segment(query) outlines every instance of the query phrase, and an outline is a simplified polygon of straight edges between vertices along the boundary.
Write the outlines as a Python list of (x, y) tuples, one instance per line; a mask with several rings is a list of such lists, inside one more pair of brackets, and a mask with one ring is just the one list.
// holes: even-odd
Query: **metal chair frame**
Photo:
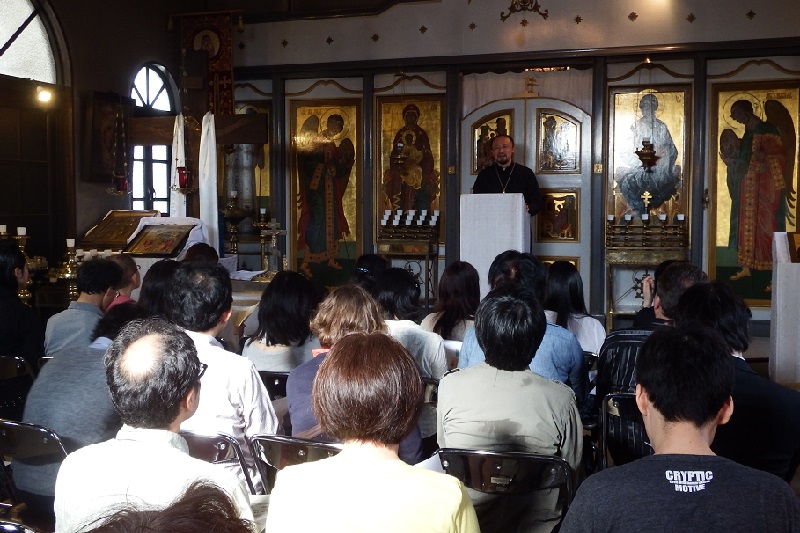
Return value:
[[(640, 424), (644, 427), (642, 416), (637, 406), (634, 393), (611, 393), (606, 395), (602, 402), (600, 409), (601, 426), (600, 437), (600, 448), (601, 452), (600, 463), (600, 470), (604, 469), (608, 467), (608, 455), (609, 451), (608, 440), (609, 416), (617, 417), (625, 421), (631, 421)], [(645, 444), (650, 445), (646, 441)]]
[(255, 460), (268, 494), (273, 489), (276, 472), (286, 467), (328, 458), (338, 454), (342, 448), (340, 444), (324, 443), (302, 438), (279, 435), (256, 435), (250, 438), (250, 443)]
[(230, 463), (238, 463), (244, 475), (250, 494), (256, 494), (253, 481), (248, 471), (243, 453), (239, 442), (231, 435), (219, 432), (215, 435), (206, 435), (182, 429), (179, 433), (187, 442), (190, 456), (213, 464)]
[(258, 371), (262, 381), (268, 391), (271, 401), (286, 397), (286, 384), (289, 376), (289, 372), (273, 371)]

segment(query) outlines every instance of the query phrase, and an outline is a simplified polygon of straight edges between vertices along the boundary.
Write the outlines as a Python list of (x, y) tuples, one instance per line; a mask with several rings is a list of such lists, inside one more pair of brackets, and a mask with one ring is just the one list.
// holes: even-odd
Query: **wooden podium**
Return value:
[(530, 226), (530, 216), (526, 210), (523, 194), (518, 193), (508, 194), (463, 194), (460, 199), (460, 256), (461, 260), (471, 263), (479, 273), (481, 285), (481, 299), (490, 291), (487, 276), (490, 266), (496, 255), (504, 251), (512, 249), (522, 252), (530, 252), (531, 233)]

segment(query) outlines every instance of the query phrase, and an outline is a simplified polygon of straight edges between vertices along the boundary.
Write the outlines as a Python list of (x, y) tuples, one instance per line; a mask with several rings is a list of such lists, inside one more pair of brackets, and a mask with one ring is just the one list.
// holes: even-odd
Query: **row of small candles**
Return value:
[[(27, 231), (26, 227), (17, 227), (17, 235), (20, 236), (27, 236)], [(0, 235), (6, 235), (7, 233), (7, 225), (0, 225)]]
[[(425, 225), (428, 214), (428, 210), (420, 210), (418, 216), (416, 210), (407, 210), (404, 218), (403, 216), (404, 210), (396, 210), (392, 216), (392, 210), (385, 210), (380, 225), (385, 226), (389, 225), (396, 226), (402, 225), (407, 226), (422, 226), (424, 225), (435, 226), (438, 220), (440, 210), (433, 210), (432, 214)], [(391, 218), (391, 225), (389, 223)]]
[[(680, 213), (676, 215), (677, 222), (683, 222), (685, 219), (685, 214)], [(666, 222), (667, 215), (663, 213), (659, 213), (657, 216), (661, 222)], [(650, 215), (646, 213), (641, 215), (641, 221), (650, 221)], [(630, 214), (625, 214), (623, 217), (624, 221), (629, 222), (632, 220), (633, 216)], [(616, 220), (614, 215), (607, 215), (607, 221), (612, 223)]]

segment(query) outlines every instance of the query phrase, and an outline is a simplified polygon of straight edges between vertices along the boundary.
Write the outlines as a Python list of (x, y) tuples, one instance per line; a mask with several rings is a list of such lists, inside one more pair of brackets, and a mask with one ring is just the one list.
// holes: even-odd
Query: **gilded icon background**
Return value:
[(495, 136), (500, 135), (508, 135), (513, 129), (513, 111), (509, 110), (503, 110), (484, 117), (473, 124), (472, 149), (472, 157), (471, 174), (476, 175), (484, 168), (492, 164), (494, 161), (491, 144)]
[(536, 226), (536, 242), (578, 242), (580, 238), (579, 230), (580, 226), (580, 189), (539, 189), (543, 199), (542, 209), (537, 217)]
[(577, 120), (569, 116), (553, 110), (542, 109), (538, 111), (537, 129), (538, 127), (537, 173), (574, 173), (579, 171), (580, 165), (580, 125)]

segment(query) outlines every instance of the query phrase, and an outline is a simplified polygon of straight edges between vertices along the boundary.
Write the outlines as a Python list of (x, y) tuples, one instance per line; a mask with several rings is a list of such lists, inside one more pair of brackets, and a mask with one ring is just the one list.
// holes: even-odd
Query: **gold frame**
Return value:
[[(569, 114), (553, 109), (542, 108), (537, 110), (536, 129), (537, 133), (536, 174), (581, 174), (581, 133), (582, 123)], [(545, 150), (545, 140), (547, 136), (544, 123), (548, 121), (548, 116), (554, 120), (553, 128), (552, 145), (550, 150)], [(569, 166), (560, 167), (557, 163), (559, 153), (566, 155), (568, 157), (560, 157), (561, 161), (571, 159), (575, 162)], [(572, 125), (571, 131), (562, 133), (565, 124)], [(552, 161), (552, 166), (545, 167), (546, 161)], [(566, 135), (570, 136), (568, 139), (562, 138)]]
[[(506, 122), (505, 134), (512, 136), (514, 120), (514, 109), (504, 109), (484, 116), (472, 124), (471, 129), (471, 137), (472, 141), (470, 150), (471, 154), (470, 174), (476, 175), (486, 166), (492, 163), (494, 159), (490, 156), (484, 165), (479, 168), (478, 141), (480, 137), (482, 127), (487, 127), (489, 132), (494, 133), (500, 128), (497, 124), (498, 119), (504, 119)], [(490, 137), (483, 143), (489, 143), (489, 151), (491, 155), (491, 144), (494, 137)]]
[[(542, 209), (536, 218), (536, 228), (535, 241), (540, 243), (547, 242), (580, 242), (580, 216), (581, 190), (578, 186), (573, 188), (543, 188), (539, 190), (543, 200)], [(571, 211), (566, 213), (568, 226), (559, 232), (559, 235), (564, 234), (572, 228), (572, 232), (563, 237), (552, 235), (556, 230), (556, 211), (561, 212), (565, 207)], [(568, 205), (567, 199), (570, 195), (574, 198), (573, 205)], [(554, 204), (552, 216), (548, 209), (551, 200)]]
[(571, 263), (575, 266), (578, 271), (580, 271), (580, 256), (537, 256), (537, 257), (541, 263), (548, 267), (555, 261), (567, 261)]

